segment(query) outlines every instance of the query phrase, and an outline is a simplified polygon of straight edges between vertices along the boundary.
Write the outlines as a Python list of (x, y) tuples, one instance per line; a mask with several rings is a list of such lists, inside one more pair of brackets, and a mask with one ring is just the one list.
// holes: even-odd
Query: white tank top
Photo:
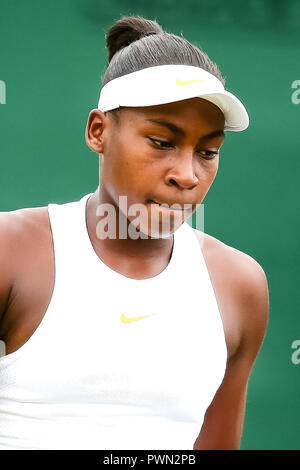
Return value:
[(227, 350), (222, 321), (209, 275), (199, 242), (191, 226), (186, 222), (175, 232), (172, 256), (167, 267), (155, 277), (139, 280), (129, 278), (111, 269), (98, 257), (91, 244), (86, 225), (86, 205), (90, 193), (77, 201), (64, 204), (48, 204), (53, 239), (55, 262), (55, 283), (50, 303), (40, 324), (28, 341), (16, 351), (0, 358), (0, 449), (130, 449), (191, 450), (201, 428), (205, 413), (224, 377), (227, 358)]

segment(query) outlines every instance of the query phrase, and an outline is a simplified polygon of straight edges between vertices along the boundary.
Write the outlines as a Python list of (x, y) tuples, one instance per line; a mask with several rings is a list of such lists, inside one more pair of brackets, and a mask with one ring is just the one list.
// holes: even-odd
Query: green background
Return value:
[(121, 14), (139, 14), (158, 21), (167, 31), (182, 35), (204, 49), (219, 66), (227, 80), (226, 87), (241, 98), (249, 113), (251, 124), (247, 131), (240, 133), (228, 133), (221, 154), (219, 172), (205, 200), (205, 231), (226, 243), (250, 255), (261, 264), (268, 278), (270, 294), (270, 318), (266, 337), (250, 378), (242, 449), (300, 449), (300, 365), (293, 365), (291, 343), (300, 337), (299, 275), (300, 271), (298, 182), (300, 169), (299, 136), (300, 105), (292, 102), (292, 82), (300, 79), (300, 1), (225, 1), (217, 0), (176, 2), (169, 0), (136, 1), (97, 0), (0, 0), (0, 79), (6, 83), (6, 104), (0, 104), (0, 211), (8, 211), (25, 207), (43, 206), (51, 202), (69, 202), (95, 190), (98, 184), (98, 157), (86, 145), (84, 137), (85, 126), (90, 109), (96, 107), (100, 88), (100, 78), (106, 67), (105, 32)]

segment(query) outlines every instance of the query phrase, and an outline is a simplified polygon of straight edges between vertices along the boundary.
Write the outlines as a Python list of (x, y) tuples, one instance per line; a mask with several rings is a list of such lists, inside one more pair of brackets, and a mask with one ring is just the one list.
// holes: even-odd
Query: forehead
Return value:
[(162, 119), (173, 123), (179, 127), (186, 129), (203, 128), (207, 131), (212, 131), (218, 129), (224, 129), (225, 119), (224, 115), (220, 109), (214, 104), (202, 98), (193, 98), (185, 100), (166, 104), (146, 107), (121, 108), (120, 116), (126, 118), (126, 121), (142, 125), (153, 121)]

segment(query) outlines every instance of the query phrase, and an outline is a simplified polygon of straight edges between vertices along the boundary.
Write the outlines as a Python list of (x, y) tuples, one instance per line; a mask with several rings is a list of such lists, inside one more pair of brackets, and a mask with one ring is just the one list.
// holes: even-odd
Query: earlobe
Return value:
[(85, 132), (85, 137), (88, 147), (92, 150), (97, 153), (103, 153), (103, 143), (102, 132), (103, 134), (105, 115), (101, 111), (97, 109), (93, 109), (90, 113), (88, 119)]

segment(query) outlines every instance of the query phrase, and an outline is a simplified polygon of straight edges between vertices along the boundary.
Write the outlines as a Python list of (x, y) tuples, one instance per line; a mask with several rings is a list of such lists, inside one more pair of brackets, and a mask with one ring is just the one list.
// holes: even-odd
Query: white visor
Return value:
[(210, 73), (199, 67), (183, 65), (162, 65), (147, 68), (127, 74), (112, 80), (102, 87), (98, 104), (98, 109), (104, 112), (112, 110), (120, 107), (142, 107), (159, 105), (199, 97), (214, 103), (223, 112), (225, 119), (224, 131), (243, 131), (249, 126), (249, 118), (246, 109), (237, 97), (226, 90), (220, 80)]

